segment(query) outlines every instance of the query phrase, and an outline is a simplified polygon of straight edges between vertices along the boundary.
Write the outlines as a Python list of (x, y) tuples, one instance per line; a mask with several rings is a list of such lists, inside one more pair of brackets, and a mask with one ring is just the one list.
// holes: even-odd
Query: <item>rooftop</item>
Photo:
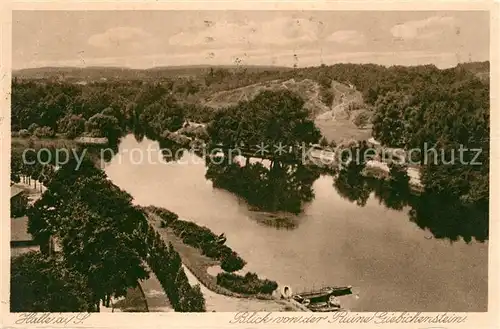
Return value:
[(16, 196), (17, 195), (18, 195), (24, 191), (24, 189), (18, 186), (13, 185), (12, 184), (10, 188), (11, 192), (10, 198), (12, 198)]

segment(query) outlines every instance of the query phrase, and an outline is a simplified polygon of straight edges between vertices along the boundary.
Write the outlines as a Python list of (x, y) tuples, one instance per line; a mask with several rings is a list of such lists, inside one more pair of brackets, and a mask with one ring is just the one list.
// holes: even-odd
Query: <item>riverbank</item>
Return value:
[[(183, 264), (196, 279), (207, 289), (216, 294), (228, 297), (232, 297), (238, 299), (246, 299), (250, 301), (246, 303), (247, 311), (255, 310), (294, 311), (307, 311), (297, 303), (285, 300), (280, 300), (279, 297), (261, 294), (255, 295), (248, 295), (233, 292), (217, 284), (217, 280), (215, 276), (209, 274), (209, 268), (220, 264), (220, 262), (212, 259), (202, 254), (199, 249), (193, 247), (186, 244), (169, 228), (161, 228), (161, 218), (157, 215), (147, 211), (147, 218), (160, 235), (165, 243), (171, 243), (180, 256)], [(251, 304), (250, 300), (255, 300), (255, 303)], [(215, 311), (223, 311), (220, 308)], [(222, 309), (227, 306), (221, 305)]]

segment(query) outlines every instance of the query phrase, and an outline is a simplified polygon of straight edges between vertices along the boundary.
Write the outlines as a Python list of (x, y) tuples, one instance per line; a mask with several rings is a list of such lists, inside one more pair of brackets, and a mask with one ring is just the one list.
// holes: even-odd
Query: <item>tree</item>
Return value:
[(353, 122), (356, 126), (361, 127), (365, 126), (369, 121), (370, 117), (368, 113), (364, 111), (362, 112), (361, 112), (354, 118)]
[(326, 137), (323, 136), (320, 141), (320, 145), (323, 147), (327, 147), (329, 146), (328, 139), (327, 141)]
[(232, 272), (237, 271), (243, 268), (246, 263), (246, 262), (233, 251), (233, 252), (229, 254), (224, 257), (223, 258), (221, 262), (221, 268), (226, 271), (228, 272)]
[(86, 125), (86, 131), (95, 136), (103, 136), (108, 138), (111, 143), (116, 142), (121, 135), (122, 132), (117, 119), (115, 117), (98, 113), (91, 117), (88, 121)]
[(31, 136), (31, 133), (26, 129), (21, 129), (19, 132), (19, 136), (22, 138), (26, 138)]
[(375, 104), (375, 113), (373, 119), (373, 134), (375, 138), (385, 145), (388, 145), (392, 147), (404, 147), (406, 144), (406, 134), (404, 117), (406, 109), (410, 106), (410, 97), (405, 94), (396, 92), (390, 92), (383, 97), (379, 98)]
[(188, 283), (187, 285), (182, 285), (182, 290), (180, 293), (179, 304), (179, 308), (184, 312), (205, 312), (206, 308), (205, 307), (205, 300), (203, 295), (199, 284), (195, 285), (196, 286), (190, 287)]
[(32, 134), (34, 133), (37, 128), (39, 128), (39, 125), (37, 123), (33, 123), (28, 127), (28, 131)]
[(183, 108), (170, 98), (163, 98), (163, 99), (148, 106), (144, 109), (139, 118), (141, 123), (146, 126), (147, 130), (157, 136), (161, 136), (166, 130), (171, 131), (175, 131), (181, 128), (185, 120)]
[(11, 259), (11, 275), (10, 308), (11, 312), (84, 312), (95, 311), (95, 308), (91, 301), (91, 293), (89, 289), (86, 285), (86, 281), (84, 276), (68, 267), (64, 262), (53, 258), (47, 258), (37, 252), (30, 252)]
[(58, 123), (58, 131), (66, 134), (67, 138), (74, 138), (81, 135), (85, 130), (85, 126), (86, 122), (84, 118), (80, 115), (71, 114), (62, 118)]
[(253, 100), (241, 102), (236, 106), (216, 114), (213, 122), (207, 129), (213, 144), (222, 143), (227, 146), (254, 145), (259, 145), (263, 143), (271, 147), (281, 144), (285, 146), (294, 146), (319, 142), (321, 134), (309, 117), (309, 112), (304, 106), (304, 100), (290, 90), (281, 90), (277, 91), (262, 91)]
[(88, 286), (92, 291), (92, 301), (98, 306), (100, 299), (109, 300), (110, 295), (123, 296), (128, 288), (137, 286), (138, 281), (147, 277), (147, 272), (142, 263), (142, 259), (146, 257), (147, 246), (137, 227), (147, 224), (144, 215), (131, 205), (131, 196), (114, 185), (107, 179), (103, 171), (99, 169), (86, 157), (81, 163), (79, 170), (75, 170), (78, 162), (72, 157), (69, 162), (58, 170), (48, 184), (48, 189), (36, 203), (30, 213), (28, 231), (38, 240), (46, 241), (48, 236), (53, 235), (57, 236), (61, 242), (64, 258), (73, 268), (85, 276)]
[(39, 127), (35, 129), (33, 133), (34, 135), (35, 136), (39, 138), (50, 138), (55, 137), (55, 132), (52, 128), (47, 126), (42, 126), (44, 127)]

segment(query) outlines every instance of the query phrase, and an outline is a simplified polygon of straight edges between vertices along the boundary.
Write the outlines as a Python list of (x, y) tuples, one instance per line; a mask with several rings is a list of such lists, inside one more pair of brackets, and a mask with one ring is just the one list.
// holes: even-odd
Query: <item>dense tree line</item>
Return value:
[(141, 227), (147, 242), (148, 248), (147, 262), (159, 280), (175, 311), (180, 312), (205, 312), (205, 301), (199, 285), (191, 286), (183, 268), (180, 256), (174, 249), (171, 243), (167, 246), (159, 234), (152, 226), (149, 225)]
[[(423, 83), (405, 91), (391, 91), (376, 100), (373, 122), (374, 136), (385, 145), (414, 150), (417, 156), (413, 159), (421, 162), (422, 181), (428, 191), (459, 197), (463, 202), (488, 204), (489, 195), (489, 108), (489, 87), (475, 78), (462, 80), (458, 79), (432, 83)], [(461, 147), (466, 150), (460, 154)], [(431, 79), (436, 75), (430, 75)]]
[(233, 272), (242, 269), (246, 263), (238, 254), (225, 244), (225, 240), (215, 234), (206, 227), (202, 227), (192, 222), (180, 220), (177, 215), (165, 209), (152, 206), (150, 206), (145, 209), (154, 213), (162, 218), (162, 227), (170, 227), (176, 235), (180, 237), (185, 244), (192, 246), (200, 250), (206, 256), (221, 262), (221, 268), (228, 272)]
[(121, 190), (110, 182), (102, 171), (96, 168), (86, 157), (79, 167), (75, 159), (71, 158), (69, 162), (58, 169), (46, 186), (47, 190), (30, 210), (28, 230), (40, 244), (42, 251), (46, 251), (49, 237), (55, 236), (61, 244), (64, 258), (71, 266), (86, 278), (86, 283), (93, 294), (93, 301), (97, 306), (102, 299), (108, 304), (112, 296), (125, 296), (127, 288), (137, 286), (139, 280), (147, 278), (148, 274), (142, 263), (142, 259), (146, 256), (146, 246), (143, 239), (136, 231), (138, 225), (145, 220), (141, 213), (134, 209), (131, 203), (131, 196)]
[(77, 271), (71, 269), (64, 260), (51, 257), (47, 257), (38, 252), (30, 252), (11, 259), (11, 269), (10, 280), (11, 284), (10, 301), (10, 308), (11, 312), (92, 312), (96, 310), (96, 306), (93, 302), (92, 297), (92, 293), (88, 287), (85, 277)]
[(195, 121), (208, 122), (214, 112), (194, 101), (187, 102), (185, 98), (185, 91), (179, 91), (179, 84), (185, 84), (190, 82), (179, 82), (175, 83), (161, 82), (140, 83), (120, 82), (94, 83), (86, 85), (79, 85), (66, 82), (42, 81), (28, 81), (13, 79), (12, 84), (12, 110), (11, 131), (21, 137), (33, 136), (42, 137), (53, 137), (57, 134), (62, 134), (69, 138), (85, 135), (96, 137), (106, 137), (112, 142), (116, 142), (124, 133), (136, 130), (137, 126), (141, 125), (159, 136), (166, 130), (174, 131), (180, 128), (186, 118)]
[[(66, 263), (85, 278), (85, 284), (92, 293), (92, 302), (98, 309), (101, 299), (109, 306), (110, 298), (124, 296), (128, 288), (136, 287), (140, 281), (149, 277), (143, 261), (147, 259), (151, 249), (146, 242), (146, 235), (142, 229), (148, 226), (143, 212), (132, 205), (130, 195), (120, 189), (109, 181), (103, 171), (97, 168), (91, 160), (85, 157), (79, 165), (74, 157), (55, 172), (47, 183), (47, 190), (29, 211), (29, 219), (28, 230), (40, 244), (42, 252), (48, 253), (49, 238), (56, 237), (61, 245), (63, 258)], [(190, 289), (183, 287), (186, 294), (193, 294)], [(190, 297), (185, 297), (191, 303)]]

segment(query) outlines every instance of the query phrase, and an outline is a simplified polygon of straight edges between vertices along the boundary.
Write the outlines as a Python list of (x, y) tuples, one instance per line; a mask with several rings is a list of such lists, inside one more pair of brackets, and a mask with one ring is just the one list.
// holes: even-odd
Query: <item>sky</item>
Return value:
[(143, 69), (157, 66), (245, 64), (243, 65), (313, 66), (338, 63), (373, 63), (385, 65), (408, 65), (433, 64), (441, 68), (451, 67), (460, 62), (489, 60), (489, 13), (484, 11), (448, 11), (444, 12), (416, 11), (160, 11), (151, 11), (14, 11), (12, 27), (12, 69), (49, 66), (117, 66)]

